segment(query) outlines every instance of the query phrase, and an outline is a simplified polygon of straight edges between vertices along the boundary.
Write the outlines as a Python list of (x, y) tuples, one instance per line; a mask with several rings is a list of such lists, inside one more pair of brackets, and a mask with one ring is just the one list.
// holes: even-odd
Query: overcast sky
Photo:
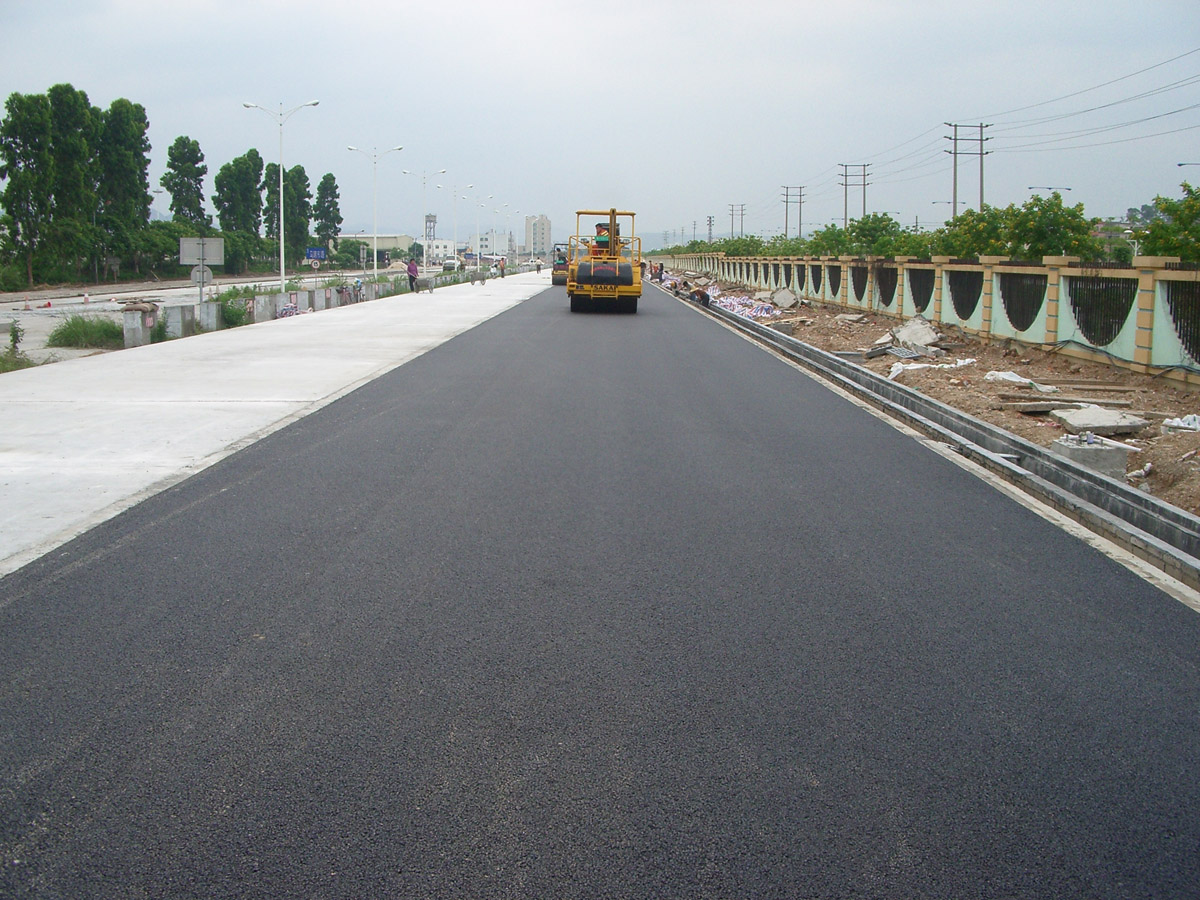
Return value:
[[(1177, 162), (1200, 162), (1200, 0), (823, 0), (644, 0), (625, 4), (530, 0), (320, 3), (309, 0), (0, 0), (0, 85), (4, 97), (70, 83), (101, 108), (122, 97), (145, 106), (150, 123), (152, 185), (157, 187), (171, 143), (182, 134), (198, 141), (208, 163), (207, 196), (219, 167), (254, 146), (268, 162), (279, 161), (278, 118), (242, 106), (247, 100), (276, 111), (317, 99), (321, 105), (296, 111), (284, 128), (283, 164), (304, 166), (313, 188), (327, 171), (338, 179), (345, 232), (372, 231), (372, 161), (345, 148), (405, 148), (378, 159), (378, 233), (421, 234), (422, 171), (427, 177), (423, 210), (438, 214), (438, 236), (465, 238), (477, 227), (509, 226), (523, 239), (523, 215), (545, 213), (558, 240), (573, 231), (575, 208), (633, 208), (648, 246), (706, 234), (709, 215), (717, 238), (730, 233), (730, 204), (746, 204), (735, 230), (770, 236), (784, 230), (783, 186), (804, 187), (804, 230), (843, 219), (840, 164), (868, 164), (866, 209), (927, 227), (949, 218), (953, 176), (945, 123), (986, 124), (985, 201), (999, 206), (1027, 201), (1031, 186), (1072, 188), (1063, 197), (1095, 216), (1117, 216), (1160, 195), (1179, 196), (1179, 181), (1200, 182), (1200, 168), (1178, 168)], [(960, 130), (959, 208), (978, 205), (978, 128)], [(851, 218), (862, 212), (862, 188), (849, 189)], [(794, 235), (797, 208), (787, 215)]]

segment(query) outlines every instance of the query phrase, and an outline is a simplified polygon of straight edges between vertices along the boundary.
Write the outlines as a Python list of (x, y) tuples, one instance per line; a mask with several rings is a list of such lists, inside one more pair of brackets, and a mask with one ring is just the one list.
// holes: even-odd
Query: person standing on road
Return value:
[(416, 288), (416, 282), (419, 274), (419, 270), (415, 258), (411, 258), (408, 263), (406, 269), (409, 282), (409, 288), (410, 292), (415, 292)]

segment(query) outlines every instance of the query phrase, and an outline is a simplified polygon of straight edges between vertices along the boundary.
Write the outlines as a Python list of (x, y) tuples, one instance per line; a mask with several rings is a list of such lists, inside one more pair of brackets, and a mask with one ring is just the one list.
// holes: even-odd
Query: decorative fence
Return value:
[(655, 258), (671, 267), (762, 290), (790, 289), (803, 299), (904, 319), (920, 315), (936, 323), (956, 327), (984, 339), (1010, 340), (1033, 346), (1052, 347), (1079, 358), (1106, 360), (1142, 373), (1165, 373), (1170, 377), (1200, 385), (1200, 267), (1161, 257), (1137, 257), (1129, 267), (1081, 262), (1073, 257), (1045, 257), (1040, 265), (1012, 261), (1004, 257), (915, 259), (903, 257), (733, 258), (715, 254)]

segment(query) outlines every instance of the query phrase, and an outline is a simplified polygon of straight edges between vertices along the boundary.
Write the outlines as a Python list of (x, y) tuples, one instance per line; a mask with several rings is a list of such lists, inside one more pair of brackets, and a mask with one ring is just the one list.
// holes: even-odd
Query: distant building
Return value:
[(426, 250), (428, 257), (431, 262), (441, 262), (455, 256), (455, 249), (453, 239), (437, 238), (433, 238), (427, 245)]
[(509, 255), (512, 251), (511, 236), (495, 230), (489, 230), (477, 235), (472, 235), (469, 242), (469, 246), (473, 252), (477, 250), (486, 256), (501, 255)]
[(551, 223), (548, 217), (543, 215), (525, 217), (525, 229), (524, 250), (533, 256), (548, 258), (551, 252), (553, 244), (551, 233)]

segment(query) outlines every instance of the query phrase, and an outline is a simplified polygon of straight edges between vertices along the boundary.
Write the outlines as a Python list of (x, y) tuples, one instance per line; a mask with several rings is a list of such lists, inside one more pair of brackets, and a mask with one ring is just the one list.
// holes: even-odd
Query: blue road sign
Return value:
[(323, 261), (327, 259), (326, 252), (327, 252), (325, 247), (308, 247), (306, 250), (306, 259), (311, 260), (319, 260)]

